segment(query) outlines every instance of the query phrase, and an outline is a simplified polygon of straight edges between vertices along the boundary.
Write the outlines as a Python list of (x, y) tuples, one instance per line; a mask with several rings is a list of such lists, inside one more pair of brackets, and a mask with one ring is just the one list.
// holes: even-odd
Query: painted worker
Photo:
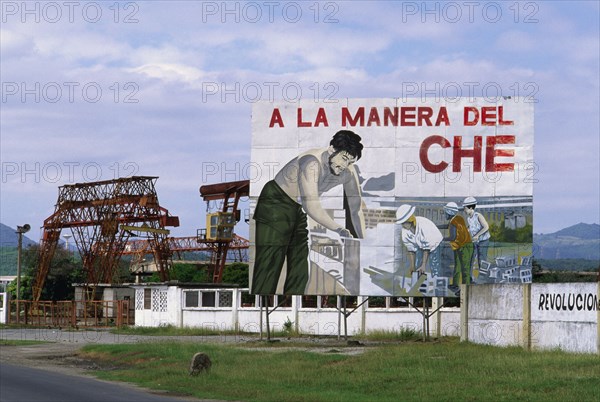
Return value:
[[(365, 230), (364, 218), (361, 209), (362, 200), (358, 177), (354, 164), (361, 157), (363, 147), (360, 136), (350, 130), (341, 130), (334, 135), (328, 148), (310, 150), (299, 155), (290, 161), (264, 186), (258, 199), (253, 218), (256, 222), (255, 233), (255, 259), (252, 280), (252, 294), (276, 294), (278, 281), (285, 261), (287, 261), (286, 277), (283, 290), (283, 294), (304, 294), (309, 277), (307, 216), (311, 217), (316, 223), (336, 233), (341, 237), (349, 237), (363, 238)], [(339, 185), (343, 186), (348, 219), (345, 225), (341, 225), (330, 216), (321, 204), (321, 194)]]
[(450, 246), (453, 251), (454, 261), (454, 268), (453, 281), (452, 285), (467, 284), (471, 284), (471, 267), (473, 252), (473, 245), (470, 233), (463, 217), (459, 215), (459, 206), (454, 202), (449, 202), (444, 207), (446, 218), (449, 222), (448, 227), (449, 235), (443, 239), (449, 242)]
[(428, 265), (432, 276), (439, 276), (441, 268), (441, 249), (440, 244), (443, 239), (443, 235), (435, 224), (430, 220), (424, 217), (419, 216), (415, 216), (415, 207), (407, 204), (399, 206), (396, 215), (397, 219), (396, 222), (402, 225), (402, 241), (408, 252), (409, 264), (409, 270), (412, 274), (415, 270), (421, 275), (425, 273)]
[(475, 211), (477, 205), (477, 201), (474, 197), (470, 196), (464, 199), (463, 204), (463, 208), (467, 218), (467, 224), (469, 232), (471, 236), (474, 247), (474, 252), (471, 264), (471, 266), (474, 266), (474, 260), (476, 256), (478, 270), (481, 270), (481, 261), (487, 261), (490, 235), (488, 222), (482, 214)]

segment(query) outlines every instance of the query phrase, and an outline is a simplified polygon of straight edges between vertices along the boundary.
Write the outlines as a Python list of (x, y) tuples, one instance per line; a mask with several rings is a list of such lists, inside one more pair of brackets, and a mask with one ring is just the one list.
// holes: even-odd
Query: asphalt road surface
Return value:
[(161, 396), (153, 394), (124, 385), (107, 382), (81, 376), (74, 376), (52, 371), (4, 363), (0, 363), (0, 402), (131, 402), (181, 402), (186, 400), (185, 398)]

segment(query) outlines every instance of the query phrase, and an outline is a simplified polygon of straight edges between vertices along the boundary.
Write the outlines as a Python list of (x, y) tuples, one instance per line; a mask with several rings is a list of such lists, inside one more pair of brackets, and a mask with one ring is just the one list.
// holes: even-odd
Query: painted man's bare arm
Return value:
[(299, 183), (300, 195), (303, 207), (307, 214), (318, 223), (331, 230), (336, 231), (340, 229), (340, 225), (331, 218), (322, 207), (318, 189), (318, 174), (314, 174), (321, 168), (318, 161), (317, 160), (311, 161), (304, 165), (299, 173)]
[(365, 228), (365, 222), (362, 207), (362, 197), (357, 175), (353, 166), (349, 170), (352, 177), (344, 186), (344, 191), (347, 197), (348, 205), (350, 213), (352, 224), (356, 232), (358, 238), (364, 238)]

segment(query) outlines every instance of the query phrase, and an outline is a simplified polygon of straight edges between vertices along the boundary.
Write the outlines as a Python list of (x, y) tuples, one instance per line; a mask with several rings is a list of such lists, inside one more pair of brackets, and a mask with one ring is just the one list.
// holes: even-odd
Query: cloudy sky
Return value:
[[(191, 236), (204, 225), (206, 207), (197, 191), (202, 184), (244, 179), (250, 159), (252, 104), (258, 100), (372, 98), (470, 96), (476, 97), (519, 96), (535, 104), (534, 232), (548, 233), (579, 222), (600, 222), (599, 110), (600, 10), (598, 1), (448, 2), (337, 1), (321, 2), (100, 1), (48, 2), (2, 1), (1, 6), (1, 156), (2, 166), (0, 222), (13, 227), (27, 223), (38, 229), (53, 211), (60, 185), (138, 175), (159, 176), (157, 187), (160, 203), (181, 219), (181, 226), (172, 230), (174, 236)], [(248, 233), (242, 222), (237, 232)], [(37, 241), (39, 230), (28, 236)]]

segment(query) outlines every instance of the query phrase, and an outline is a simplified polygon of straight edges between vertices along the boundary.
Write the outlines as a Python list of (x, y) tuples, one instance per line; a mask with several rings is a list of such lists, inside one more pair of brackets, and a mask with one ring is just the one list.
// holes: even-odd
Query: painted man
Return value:
[(444, 207), (446, 217), (449, 221), (448, 228), (449, 232), (449, 236), (443, 239), (449, 242), (454, 256), (454, 263), (453, 286), (455, 287), (460, 284), (471, 284), (471, 265), (473, 253), (473, 245), (471, 237), (466, 224), (464, 218), (458, 214), (459, 210), (458, 205), (454, 202), (449, 202)]
[(410, 266), (409, 269), (411, 273), (416, 270), (420, 274), (425, 274), (426, 268), (429, 265), (432, 276), (439, 276), (441, 267), (441, 250), (440, 243), (442, 242), (443, 236), (437, 226), (430, 220), (424, 217), (414, 215), (415, 207), (410, 205), (404, 204), (399, 207), (396, 214), (397, 218), (396, 222), (402, 224), (402, 241), (408, 252), (409, 262)]
[[(489, 242), (490, 236), (488, 223), (484, 216), (480, 213), (475, 211), (477, 203), (476, 199), (470, 195), (463, 202), (464, 211), (467, 217), (467, 221), (468, 229), (471, 235), (472, 241), (474, 245), (473, 261), (476, 255), (478, 270), (481, 270), (481, 261), (487, 261)], [(474, 266), (474, 260), (470, 265)]]
[[(343, 237), (352, 237), (363, 238), (365, 229), (364, 219), (361, 209), (362, 200), (357, 173), (353, 165), (361, 156), (363, 147), (360, 136), (349, 130), (341, 130), (334, 135), (328, 148), (310, 150), (301, 154), (289, 162), (264, 186), (258, 199), (253, 218), (256, 222), (255, 237), (255, 259), (252, 280), (252, 294), (276, 294), (278, 281), (285, 261), (287, 260), (287, 268), (283, 294), (303, 294), (309, 278), (308, 259), (309, 252), (308, 241), (307, 216), (311, 217), (315, 222)], [(323, 209), (320, 196), (327, 191), (339, 185), (343, 186), (349, 220), (345, 226), (339, 224)]]

